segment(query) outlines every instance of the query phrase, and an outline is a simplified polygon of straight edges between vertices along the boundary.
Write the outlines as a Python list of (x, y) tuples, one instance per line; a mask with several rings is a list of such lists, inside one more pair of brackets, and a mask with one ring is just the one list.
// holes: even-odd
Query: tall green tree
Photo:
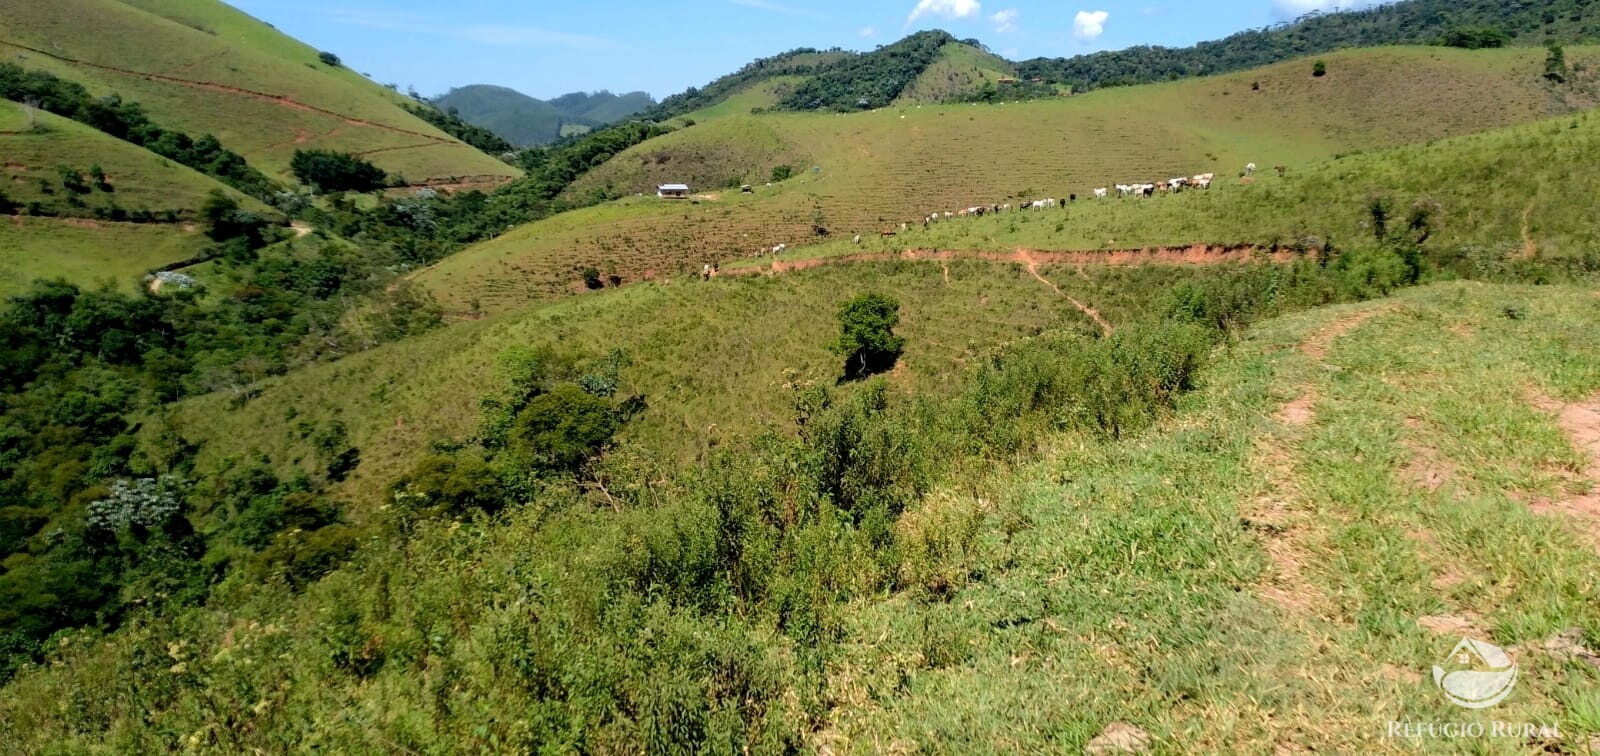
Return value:
[(837, 314), (841, 330), (829, 347), (830, 351), (845, 358), (845, 378), (855, 380), (892, 369), (903, 351), (905, 340), (892, 332), (899, 322), (899, 304), (894, 298), (878, 293), (866, 293), (845, 302)]

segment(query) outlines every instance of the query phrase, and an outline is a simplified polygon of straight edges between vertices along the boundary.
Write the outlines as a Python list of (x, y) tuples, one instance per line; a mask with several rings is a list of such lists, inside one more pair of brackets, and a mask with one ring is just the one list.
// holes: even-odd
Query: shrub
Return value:
[(773, 183), (779, 183), (787, 180), (794, 175), (794, 169), (792, 165), (785, 164), (776, 166), (772, 170), (770, 180)]
[(421, 460), (411, 472), (395, 480), (390, 486), (389, 500), (406, 513), (420, 514), (425, 517), (462, 517), (474, 511), (496, 512), (505, 506), (505, 497), (497, 475), (483, 459), (473, 456), (434, 455)]
[(1314, 63), (1313, 70), (1313, 75), (1316, 77), (1324, 77), (1327, 72), (1327, 66), (1325, 61), (1319, 60)]
[(326, 51), (321, 51), (318, 56), (319, 60), (325, 65), (336, 68), (342, 66), (342, 61), (336, 54)]
[(602, 279), (600, 271), (596, 268), (591, 266), (584, 269), (581, 273), (582, 280), (587, 288), (591, 290), (597, 290), (604, 287), (604, 283)]
[(1548, 48), (1544, 77), (1550, 82), (1558, 84), (1565, 83), (1568, 73), (1568, 68), (1565, 57), (1564, 49), (1559, 43), (1551, 43)]

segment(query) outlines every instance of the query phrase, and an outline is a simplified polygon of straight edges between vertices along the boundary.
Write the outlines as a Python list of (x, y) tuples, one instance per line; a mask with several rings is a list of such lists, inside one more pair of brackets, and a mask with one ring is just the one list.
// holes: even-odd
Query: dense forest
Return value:
[(415, 115), (454, 137), (490, 155), (497, 157), (515, 152), (517, 148), (491, 130), (469, 123), (461, 118), (458, 113), (444, 111), (426, 102), (415, 104), (404, 104), (405, 109)]
[(1287, 26), (1247, 31), (1187, 48), (1141, 46), (1068, 58), (1034, 59), (1017, 63), (1020, 76), (1073, 85), (1078, 90), (1145, 83), (1248, 69), (1293, 58), (1346, 48), (1404, 44), (1453, 44), (1466, 47), (1498, 46), (1502, 38), (1513, 44), (1542, 45), (1549, 41), (1574, 42), (1600, 38), (1600, 4), (1582, 0), (1551, 0), (1535, 3), (1514, 3), (1501, 0), (1413, 0), (1356, 11), (1311, 15)]

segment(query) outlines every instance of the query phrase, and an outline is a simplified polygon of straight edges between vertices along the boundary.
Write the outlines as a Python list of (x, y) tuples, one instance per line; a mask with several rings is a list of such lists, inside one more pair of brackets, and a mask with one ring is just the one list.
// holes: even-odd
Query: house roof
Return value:
[(689, 191), (689, 186), (685, 184), (665, 184), (658, 186), (658, 191)]

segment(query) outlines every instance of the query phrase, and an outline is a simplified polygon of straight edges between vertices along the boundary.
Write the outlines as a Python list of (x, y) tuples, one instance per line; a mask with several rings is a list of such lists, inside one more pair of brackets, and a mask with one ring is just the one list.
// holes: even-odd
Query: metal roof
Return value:
[(685, 184), (666, 184), (658, 186), (658, 191), (689, 191), (689, 186)]

